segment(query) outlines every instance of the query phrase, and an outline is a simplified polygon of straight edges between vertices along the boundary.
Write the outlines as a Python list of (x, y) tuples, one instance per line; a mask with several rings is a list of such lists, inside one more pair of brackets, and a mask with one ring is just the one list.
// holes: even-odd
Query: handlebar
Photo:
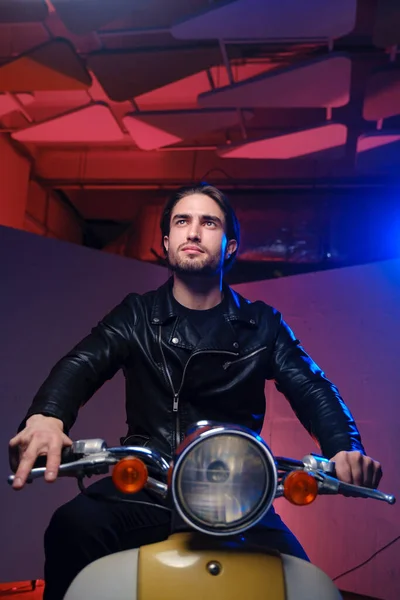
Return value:
[(346, 496), (355, 497), (369, 498), (386, 502), (391, 505), (395, 504), (396, 500), (394, 496), (381, 492), (380, 490), (363, 487), (343, 482), (331, 476), (324, 474), (323, 479), (319, 488), (319, 494), (341, 494)]
[[(81, 479), (85, 476), (89, 477), (93, 475), (106, 474), (109, 470), (110, 466), (117, 464), (122, 458), (130, 456), (138, 457), (148, 464), (156, 469), (160, 474), (165, 476), (168, 471), (170, 466), (166, 459), (158, 452), (147, 447), (135, 446), (121, 446), (108, 448), (106, 442), (100, 439), (92, 439), (88, 440), (81, 440), (73, 442), (72, 446), (63, 449), (60, 466), (58, 472), (58, 477), (71, 476)], [(38, 457), (33, 468), (32, 469), (27, 480), (28, 483), (45, 475), (46, 467), (43, 463), (46, 457)], [(164, 487), (157, 486), (157, 480), (149, 477), (150, 483), (148, 487), (162, 489), (164, 492)], [(16, 476), (13, 474), (8, 476), (7, 481), (11, 486)]]
[[(167, 476), (171, 464), (158, 452), (147, 447), (137, 446), (126, 446), (108, 447), (105, 441), (101, 439), (77, 440), (70, 447), (64, 448), (58, 476), (74, 476), (81, 482), (83, 477), (108, 473), (110, 467), (116, 464), (122, 459), (128, 457), (138, 457), (151, 468), (155, 470), (157, 477), (148, 476), (145, 486), (149, 489), (165, 497), (168, 491)], [(362, 498), (369, 498), (386, 502), (392, 505), (396, 502), (395, 497), (377, 490), (346, 483), (339, 480), (335, 477), (335, 464), (323, 457), (313, 454), (308, 454), (301, 460), (282, 457), (275, 457), (275, 464), (278, 475), (278, 485), (276, 491), (275, 498), (283, 497), (284, 487), (283, 483), (286, 476), (293, 471), (305, 471), (316, 479), (318, 486), (318, 495), (341, 494), (347, 496)], [(46, 469), (42, 461), (47, 457), (39, 457), (27, 480), (29, 482), (44, 476)], [(8, 482), (11, 486), (16, 475), (8, 475)]]

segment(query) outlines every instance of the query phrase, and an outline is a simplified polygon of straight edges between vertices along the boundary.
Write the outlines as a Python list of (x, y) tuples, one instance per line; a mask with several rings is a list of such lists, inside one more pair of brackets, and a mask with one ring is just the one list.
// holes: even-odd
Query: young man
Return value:
[[(68, 435), (79, 410), (105, 381), (122, 368), (126, 377), (127, 443), (149, 443), (170, 455), (182, 440), (187, 427), (200, 419), (239, 423), (260, 433), (265, 413), (264, 385), (266, 379), (272, 379), (287, 398), (300, 421), (320, 445), (324, 455), (336, 461), (337, 476), (347, 482), (376, 487), (381, 477), (381, 465), (365, 455), (357, 428), (338, 391), (301, 347), (279, 312), (262, 302), (249, 303), (223, 283), (223, 274), (235, 260), (240, 238), (238, 221), (226, 197), (216, 188), (205, 184), (179, 190), (167, 203), (161, 221), (163, 245), (173, 277), (158, 290), (143, 295), (131, 294), (113, 310), (67, 355), (57, 363), (37, 394), (18, 433), (10, 442), (12, 448), (20, 448), (20, 457), (14, 488), (21, 489), (38, 454), (47, 454), (46, 481), (55, 481), (62, 447), (72, 444)], [(71, 580), (88, 563), (107, 554), (165, 539), (170, 531), (170, 514), (147, 504), (153, 499), (144, 491), (135, 497), (146, 504), (111, 503), (81, 495), (57, 510), (46, 532), (45, 600), (61, 600)], [(249, 538), (259, 543), (305, 558), (304, 550), (272, 509), (262, 523), (249, 532)], [(108, 477), (90, 487), (93, 492), (116, 494)]]

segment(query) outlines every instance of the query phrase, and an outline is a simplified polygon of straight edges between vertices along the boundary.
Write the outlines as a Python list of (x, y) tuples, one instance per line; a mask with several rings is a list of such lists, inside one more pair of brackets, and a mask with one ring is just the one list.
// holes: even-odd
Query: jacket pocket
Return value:
[(267, 350), (267, 346), (264, 346), (244, 356), (232, 361), (228, 361), (223, 364), (223, 369), (226, 370), (230, 368), (232, 366), (250, 359), (264, 351)]

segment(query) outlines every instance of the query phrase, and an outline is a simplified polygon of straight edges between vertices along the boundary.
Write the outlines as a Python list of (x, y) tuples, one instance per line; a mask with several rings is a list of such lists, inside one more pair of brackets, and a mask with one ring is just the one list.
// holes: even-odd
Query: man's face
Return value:
[(208, 196), (203, 194), (193, 194), (185, 197), (178, 201), (174, 207), (171, 216), (169, 236), (164, 236), (164, 242), (167, 253), (169, 265), (173, 271), (184, 274), (203, 275), (214, 275), (221, 272), (223, 264), (226, 258), (235, 251), (237, 245), (235, 239), (228, 242), (225, 232), (225, 220), (224, 213), (216, 202)]

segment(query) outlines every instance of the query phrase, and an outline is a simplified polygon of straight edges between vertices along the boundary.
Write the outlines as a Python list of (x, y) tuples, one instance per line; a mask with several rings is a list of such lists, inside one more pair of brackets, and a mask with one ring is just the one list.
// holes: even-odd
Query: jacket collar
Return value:
[[(224, 316), (227, 321), (242, 321), (253, 327), (257, 327), (257, 317), (251, 307), (251, 303), (233, 290), (227, 284), (223, 284), (223, 291), (225, 300), (224, 306), (226, 307)], [(156, 290), (151, 315), (151, 322), (155, 325), (162, 325), (171, 319), (178, 317), (173, 301), (172, 286), (174, 285), (172, 276), (168, 281)]]

